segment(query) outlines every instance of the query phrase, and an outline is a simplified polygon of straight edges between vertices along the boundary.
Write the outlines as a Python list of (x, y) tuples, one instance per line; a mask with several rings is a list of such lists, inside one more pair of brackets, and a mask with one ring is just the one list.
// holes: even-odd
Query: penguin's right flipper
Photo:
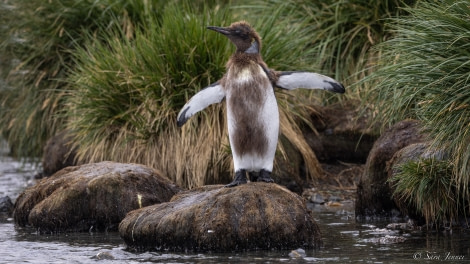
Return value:
[(276, 86), (283, 89), (292, 90), (299, 88), (314, 89), (322, 89), (337, 93), (344, 93), (345, 89), (343, 85), (337, 81), (327, 76), (316, 73), (303, 71), (284, 71), (282, 72), (277, 72), (276, 74), (278, 79), (275, 83)]
[(219, 81), (203, 89), (197, 93), (184, 105), (182, 109), (179, 113), (177, 119), (177, 125), (181, 126), (186, 123), (189, 118), (198, 112), (204, 109), (210, 105), (216, 103), (220, 103), (225, 97), (225, 93)]

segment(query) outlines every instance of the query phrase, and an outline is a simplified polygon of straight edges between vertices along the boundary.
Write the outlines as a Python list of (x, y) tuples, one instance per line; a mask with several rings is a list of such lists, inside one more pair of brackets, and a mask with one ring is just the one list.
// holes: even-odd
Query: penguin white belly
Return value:
[[(258, 64), (254, 71), (249, 74), (246, 69), (242, 70), (239, 75), (228, 89), (227, 96), (227, 107), (228, 129), (234, 164), (235, 171), (242, 169), (249, 171), (258, 171), (262, 169), (272, 172), (273, 166), (273, 162), (277, 145), (279, 129), (279, 115), (277, 103), (272, 85), (261, 67)], [(262, 77), (262, 82), (254, 80), (251, 74), (257, 74)]]

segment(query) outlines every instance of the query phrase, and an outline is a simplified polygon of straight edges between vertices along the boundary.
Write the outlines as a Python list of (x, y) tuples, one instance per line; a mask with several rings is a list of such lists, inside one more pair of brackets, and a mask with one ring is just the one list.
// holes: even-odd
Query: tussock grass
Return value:
[(451, 223), (456, 220), (459, 207), (462, 209), (462, 204), (461, 197), (457, 195), (455, 183), (452, 178), (453, 172), (453, 167), (450, 162), (433, 159), (421, 159), (417, 161), (410, 161), (403, 164), (398, 167), (399, 173), (390, 180), (394, 187), (394, 196), (405, 203), (408, 203), (418, 210), (425, 217), (427, 225), (436, 224), (437, 227), (440, 223), (447, 222)]
[(220, 114), (221, 106), (212, 107), (180, 129), (176, 127), (176, 115), (187, 99), (202, 87), (216, 81), (224, 72), (224, 63), (217, 53), (229, 53), (229, 47), (223, 38), (215, 38), (208, 41), (205, 28), (209, 24), (228, 24), (229, 13), (223, 10), (209, 14), (207, 10), (197, 15), (189, 4), (183, 8), (177, 5), (169, 4), (160, 18), (150, 17), (146, 26), (136, 30), (133, 38), (127, 38), (120, 32), (111, 32), (103, 37), (103, 41), (94, 41), (92, 35), (88, 46), (77, 51), (77, 65), (69, 80), (75, 85), (69, 97), (67, 114), (70, 119), (68, 127), (74, 134), (76, 143), (79, 148), (79, 158), (91, 161), (108, 160), (143, 163), (159, 169), (182, 186), (192, 187), (203, 185), (205, 177), (200, 177), (211, 171), (214, 178), (218, 178), (218, 173), (223, 170), (217, 167), (225, 165), (222, 155), (225, 151), (226, 130), (217, 128), (226, 127)]
[(2, 75), (6, 78), (2, 86), (7, 87), (1, 90), (0, 107), (0, 132), (7, 140), (15, 155), (22, 157), (39, 157), (42, 153), (42, 149), (47, 139), (63, 127), (65, 120), (58, 114), (63, 108), (65, 91), (69, 89), (68, 83), (64, 81), (67, 70), (72, 64), (70, 49), (75, 46), (82, 45), (84, 41), (82, 31), (86, 30), (91, 34), (100, 35), (98, 29), (103, 28), (120, 27), (125, 31), (130, 32), (137, 25), (145, 22), (145, 13), (156, 12), (163, 1), (113, 0), (94, 1), (90, 0), (52, 0), (48, 1), (34, 0), (7, 1), (0, 2), (0, 19), (2, 23), (0, 30), (1, 41), (0, 48), (0, 55), (2, 59)]
[(269, 1), (257, 1), (250, 7), (261, 12), (275, 12), (279, 6), (285, 5), (282, 15), (292, 23), (301, 23), (306, 29), (305, 33), (309, 38), (309, 42), (314, 51), (308, 59), (320, 73), (332, 76), (346, 85), (348, 89), (345, 96), (337, 96), (323, 93), (314, 95), (325, 101), (329, 102), (345, 99), (360, 100), (363, 93), (367, 93), (368, 86), (354, 85), (371, 72), (369, 68), (375, 63), (379, 55), (371, 48), (389, 38), (393, 35), (388, 29), (387, 19), (407, 14), (407, 10), (402, 8), (414, 4), (415, 0), (388, 0), (384, 1), (362, 0), (328, 0), (324, 1), (292, 0), (271, 0)]
[[(392, 20), (395, 37), (380, 45), (382, 56), (380, 63), (374, 72), (367, 80), (375, 85), (370, 93), (364, 98), (364, 102), (373, 102), (378, 118), (387, 125), (406, 118), (414, 118), (422, 121), (424, 128), (429, 134), (435, 149), (445, 149), (449, 154), (449, 163), (453, 164), (451, 181), (456, 187), (457, 196), (461, 196), (465, 200), (470, 201), (469, 181), (470, 169), (470, 106), (470, 10), (468, 6), (468, 1), (421, 1), (416, 8), (406, 8), (411, 15)], [(437, 200), (441, 196), (437, 193), (432, 193), (433, 197), (428, 198)], [(411, 171), (408, 177), (414, 177)]]

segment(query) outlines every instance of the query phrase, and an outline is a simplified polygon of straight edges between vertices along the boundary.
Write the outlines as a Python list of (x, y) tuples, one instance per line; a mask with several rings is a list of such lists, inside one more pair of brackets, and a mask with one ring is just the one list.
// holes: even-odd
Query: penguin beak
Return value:
[(227, 28), (221, 27), (212, 26), (208, 26), (207, 29), (213, 30), (224, 35), (231, 35), (231, 31)]

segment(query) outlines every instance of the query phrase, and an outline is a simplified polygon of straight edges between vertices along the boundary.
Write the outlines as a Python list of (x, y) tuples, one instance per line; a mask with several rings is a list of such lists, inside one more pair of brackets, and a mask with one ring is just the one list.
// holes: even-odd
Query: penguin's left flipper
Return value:
[(280, 88), (290, 90), (301, 88), (310, 89), (321, 89), (326, 90), (337, 93), (344, 93), (345, 89), (343, 85), (337, 81), (327, 76), (316, 73), (311, 72), (299, 71), (283, 71), (281, 72), (276, 72), (277, 80), (275, 85)]
[(204, 109), (210, 105), (216, 103), (220, 103), (225, 97), (225, 93), (222, 87), (219, 82), (216, 82), (196, 93), (183, 107), (179, 113), (177, 117), (177, 125), (180, 127), (185, 124), (188, 119), (195, 114), (200, 111)]

